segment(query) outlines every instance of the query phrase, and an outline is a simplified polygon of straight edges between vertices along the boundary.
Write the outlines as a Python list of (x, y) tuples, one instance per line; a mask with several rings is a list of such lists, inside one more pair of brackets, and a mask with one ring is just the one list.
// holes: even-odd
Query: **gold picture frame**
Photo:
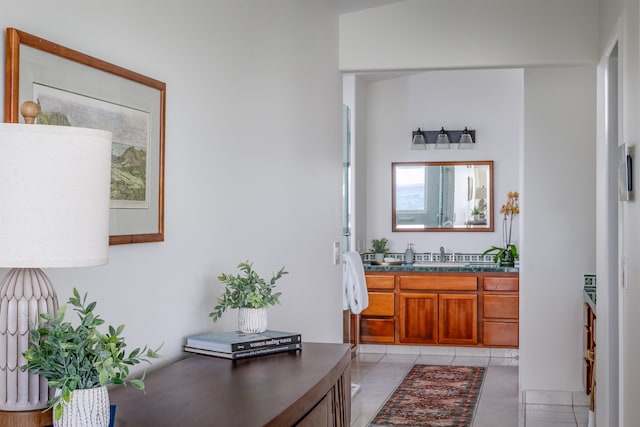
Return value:
[[(112, 206), (110, 214), (110, 236), (109, 241), (110, 245), (164, 241), (164, 183), (166, 84), (162, 82), (13, 28), (6, 29), (5, 122), (19, 123), (19, 106), (26, 100), (36, 101), (35, 94), (60, 96), (55, 105), (81, 105), (88, 113), (108, 110), (109, 114), (101, 114), (100, 118), (87, 119), (92, 114), (83, 114), (84, 122), (74, 125), (82, 127), (112, 126), (114, 135), (114, 150), (111, 159), (118, 160), (117, 146), (121, 156), (128, 144), (134, 144), (141, 155), (138, 177), (139, 185), (136, 191), (115, 191), (114, 165), (112, 169)], [(129, 114), (138, 116), (136, 124), (124, 123), (117, 118)], [(114, 194), (125, 199), (130, 196), (132, 200), (121, 200), (115, 205)], [(116, 144), (117, 137), (127, 142)], [(135, 138), (127, 136), (136, 133)]]

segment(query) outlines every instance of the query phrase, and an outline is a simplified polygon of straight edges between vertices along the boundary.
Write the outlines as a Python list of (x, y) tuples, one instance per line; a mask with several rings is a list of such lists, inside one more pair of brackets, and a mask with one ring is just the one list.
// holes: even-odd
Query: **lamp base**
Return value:
[(9, 271), (0, 285), (0, 411), (27, 411), (45, 408), (49, 397), (48, 383), (45, 378), (28, 371), (21, 371), (19, 367), (27, 362), (21, 354), (29, 347), (30, 329), (38, 324), (40, 312), (54, 315), (58, 308), (58, 300), (51, 282), (42, 270), (31, 268), (14, 268)]

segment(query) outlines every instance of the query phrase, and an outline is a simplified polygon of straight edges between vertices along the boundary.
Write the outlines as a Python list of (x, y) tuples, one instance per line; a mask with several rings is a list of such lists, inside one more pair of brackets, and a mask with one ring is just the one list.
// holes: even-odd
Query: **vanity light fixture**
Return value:
[(449, 149), (450, 147), (450, 141), (446, 131), (445, 131), (444, 127), (442, 127), (438, 135), (437, 135), (435, 148), (438, 149)]
[(413, 133), (412, 145), (411, 148), (417, 150), (422, 150), (426, 149), (426, 140), (423, 132), (419, 127), (418, 130), (414, 132)]
[(476, 130), (470, 130), (466, 127), (462, 130), (447, 130), (443, 127), (438, 131), (425, 131), (420, 128), (416, 131), (412, 131), (412, 138), (411, 149), (418, 150), (425, 150), (429, 145), (433, 145), (437, 148), (450, 148), (450, 144), (458, 144), (458, 149), (471, 149), (475, 143), (476, 135)]
[(473, 147), (473, 140), (466, 126), (460, 137), (459, 143), (458, 145), (458, 149), (472, 149)]

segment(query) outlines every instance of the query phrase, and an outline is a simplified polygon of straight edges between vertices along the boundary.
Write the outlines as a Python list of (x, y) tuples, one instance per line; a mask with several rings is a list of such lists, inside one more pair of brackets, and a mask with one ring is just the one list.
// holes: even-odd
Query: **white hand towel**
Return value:
[(351, 251), (344, 254), (343, 271), (343, 309), (350, 309), (355, 314), (360, 314), (368, 305), (368, 295), (364, 270), (360, 254), (354, 251)]

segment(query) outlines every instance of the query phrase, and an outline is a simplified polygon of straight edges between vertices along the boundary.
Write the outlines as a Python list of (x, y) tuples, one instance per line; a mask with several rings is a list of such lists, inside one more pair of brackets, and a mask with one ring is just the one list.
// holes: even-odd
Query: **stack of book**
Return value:
[(184, 351), (230, 359), (238, 359), (302, 349), (301, 334), (289, 332), (267, 330), (267, 331), (260, 333), (249, 334), (238, 331), (201, 335), (188, 336)]

